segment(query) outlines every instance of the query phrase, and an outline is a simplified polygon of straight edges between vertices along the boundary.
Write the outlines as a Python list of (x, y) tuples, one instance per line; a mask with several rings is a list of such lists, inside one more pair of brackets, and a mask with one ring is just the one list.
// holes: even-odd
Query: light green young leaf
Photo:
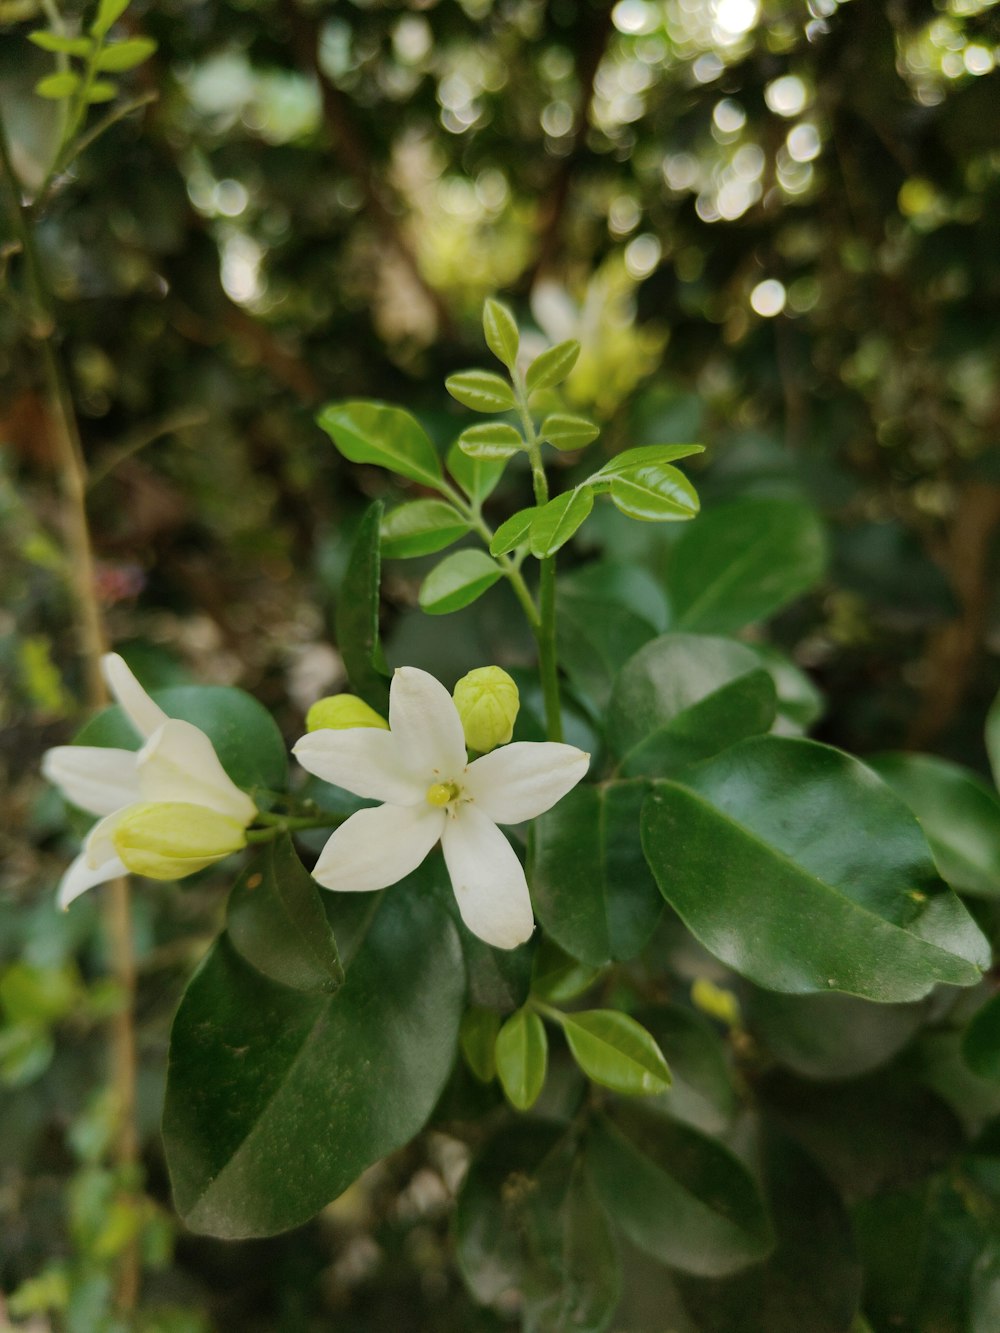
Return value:
[(468, 457), (488, 461), (506, 461), (515, 454), (525, 448), (524, 442), (519, 432), (511, 425), (500, 422), (492, 422), (466, 428), (459, 437), (458, 444), (460, 448)]
[(622, 513), (632, 518), (644, 521), (679, 521), (693, 518), (699, 512), (700, 502), (692, 483), (677, 469), (668, 465), (647, 464), (612, 475), (611, 483), (611, 500)]
[(79, 75), (71, 71), (63, 71), (46, 76), (36, 83), (34, 90), (37, 95), (50, 100), (62, 100), (73, 95), (80, 86), (81, 80)]
[(626, 450), (614, 456), (589, 478), (586, 484), (593, 485), (600, 489), (606, 489), (612, 477), (620, 473), (629, 471), (635, 468), (649, 465), (662, 466), (705, 451), (705, 446), (700, 444), (667, 444), (638, 447)]
[(135, 38), (108, 46), (101, 50), (96, 61), (97, 71), (120, 73), (130, 70), (147, 60), (157, 49), (157, 41), (147, 38)]
[(89, 104), (99, 104), (112, 101), (117, 96), (118, 90), (115, 84), (105, 80), (93, 82), (88, 88), (86, 99)]
[(502, 577), (502, 570), (485, 552), (471, 549), (457, 552), (447, 557), (428, 574), (419, 592), (419, 604), (426, 613), (432, 615), (446, 614), (463, 608), (476, 600)]
[(490, 544), (490, 551), (495, 556), (507, 553), (527, 540), (533, 522), (540, 509), (536, 506), (519, 511), (506, 520), (497, 530)]
[(448, 471), (471, 501), (481, 503), (492, 493), (499, 481), (506, 466), (507, 458), (485, 459), (468, 455), (457, 441), (449, 451), (446, 461)]
[(95, 37), (103, 37), (129, 6), (130, 0), (100, 0), (96, 17), (91, 25), (90, 30), (91, 35)]
[(433, 553), (446, 547), (466, 534), (470, 528), (468, 521), (451, 505), (441, 500), (425, 499), (405, 503), (387, 514), (381, 525), (381, 554), (388, 559), (409, 558)]
[(546, 417), (540, 429), (539, 436), (560, 451), (573, 451), (584, 447), (595, 439), (600, 434), (599, 427), (584, 417), (560, 413), (555, 413)]
[(492, 298), (488, 298), (485, 303), (483, 314), (483, 328), (487, 345), (494, 354), (511, 372), (514, 368), (519, 348), (519, 333), (516, 321), (512, 313), (506, 306)]
[(480, 1082), (489, 1083), (496, 1075), (495, 1049), (501, 1021), (498, 1013), (488, 1008), (473, 1007), (466, 1012), (462, 1020), (459, 1037), (462, 1053), (471, 1071)]
[(46, 30), (39, 30), (29, 34), (28, 39), (41, 49), (51, 53), (60, 53), (80, 57), (86, 57), (92, 49), (94, 44), (90, 39), (83, 37), (69, 37)]
[(569, 541), (593, 509), (593, 493), (587, 488), (579, 488), (559, 496), (538, 508), (530, 527), (529, 540), (531, 553), (539, 559), (547, 558), (554, 554)]
[(437, 488), (442, 476), (439, 458), (425, 431), (410, 413), (393, 406), (365, 399), (329, 404), (321, 410), (316, 419), (318, 425), (330, 436), (340, 453), (351, 462), (378, 465), (409, 479)]
[(515, 1108), (522, 1111), (529, 1109), (540, 1095), (545, 1079), (547, 1064), (547, 1039), (543, 1023), (534, 1010), (524, 1007), (511, 1016), (503, 1025), (497, 1037), (495, 1051), (497, 1073), (506, 1096)]
[(659, 1094), (667, 1090), (671, 1083), (671, 1075), (665, 1059), (653, 1037), (633, 1018), (617, 1010), (594, 1010), (563, 1014), (562, 1024), (569, 1047), (579, 1067), (592, 1081), (624, 1095), (634, 1096)]
[(571, 372), (578, 358), (580, 351), (580, 344), (574, 340), (568, 340), (555, 345), (539, 355), (530, 365), (526, 375), (526, 386), (529, 393), (542, 389), (553, 387), (565, 379)]
[(508, 382), (495, 373), (481, 370), (470, 370), (449, 376), (444, 383), (450, 395), (463, 405), (476, 412), (491, 413), (512, 410), (516, 405), (512, 389)]

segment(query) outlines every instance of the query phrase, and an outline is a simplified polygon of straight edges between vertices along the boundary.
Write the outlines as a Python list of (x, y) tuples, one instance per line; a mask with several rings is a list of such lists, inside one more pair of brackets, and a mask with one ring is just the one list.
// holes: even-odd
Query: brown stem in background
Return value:
[[(100, 708), (109, 701), (99, 665), (107, 640), (95, 587), (93, 553), (86, 511), (87, 469), (72, 398), (55, 342), (57, 327), (54, 309), (24, 200), (24, 190), (12, 166), (4, 124), (0, 116), (0, 164), (7, 207), (24, 262), (32, 308), (27, 331), (38, 346), (53, 425), (53, 441), (62, 500), (65, 535), (88, 707)], [(128, 1174), (139, 1158), (136, 1124), (135, 965), (132, 942), (128, 879), (122, 878), (108, 884), (104, 894), (105, 924), (114, 975), (124, 999), (112, 1022), (113, 1080), (117, 1104), (116, 1163)], [(137, 1245), (131, 1241), (122, 1254), (116, 1295), (121, 1311), (134, 1310), (138, 1296), (140, 1271)]]

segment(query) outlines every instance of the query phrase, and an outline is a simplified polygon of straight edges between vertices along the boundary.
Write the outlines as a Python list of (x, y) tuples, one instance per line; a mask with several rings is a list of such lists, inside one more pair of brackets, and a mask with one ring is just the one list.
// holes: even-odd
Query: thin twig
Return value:
[(206, 409), (180, 410), (160, 422), (133, 434), (112, 450), (99, 467), (90, 470), (87, 481), (87, 491), (92, 491), (118, 468), (120, 464), (158, 440), (186, 429), (206, 424), (211, 420), (210, 414)]

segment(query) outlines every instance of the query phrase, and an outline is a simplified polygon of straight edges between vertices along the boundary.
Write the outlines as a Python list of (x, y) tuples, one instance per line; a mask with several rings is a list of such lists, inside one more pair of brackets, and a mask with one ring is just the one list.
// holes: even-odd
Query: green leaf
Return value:
[(590, 490), (579, 488), (566, 492), (536, 509), (529, 533), (529, 543), (532, 554), (539, 559), (549, 558), (570, 540), (585, 520), (593, 507), (593, 496)]
[(117, 95), (118, 91), (117, 86), (109, 81), (94, 81), (87, 90), (86, 101), (90, 104), (100, 104), (112, 101)]
[(824, 697), (807, 675), (780, 652), (770, 645), (756, 643), (747, 645), (757, 658), (760, 665), (771, 675), (777, 694), (777, 716), (773, 727), (779, 734), (802, 735), (824, 713)]
[(504, 412), (516, 408), (516, 403), (511, 385), (500, 376), (492, 372), (480, 370), (470, 370), (449, 376), (445, 381), (446, 390), (457, 401), (471, 410), (482, 413)]
[(619, 768), (624, 774), (666, 776), (689, 763), (701, 760), (748, 736), (767, 731), (774, 721), (777, 705), (773, 682), (752, 649), (734, 641), (715, 637), (670, 633), (652, 639), (624, 665), (615, 681), (608, 709), (607, 734), (612, 751), (620, 757)]
[(83, 37), (71, 37), (59, 34), (46, 30), (39, 30), (28, 34), (28, 40), (41, 49), (51, 53), (61, 53), (73, 56), (84, 57), (88, 56), (92, 49), (94, 44), (90, 39)]
[(377, 402), (357, 400), (330, 404), (321, 410), (316, 419), (318, 425), (330, 436), (339, 452), (351, 462), (377, 465), (409, 479), (436, 488), (442, 479), (440, 462), (434, 447), (423, 428), (411, 414), (402, 409)]
[(599, 1116), (587, 1145), (587, 1162), (602, 1202), (632, 1243), (662, 1263), (686, 1272), (718, 1278), (762, 1259), (774, 1244), (760, 1190), (741, 1162), (720, 1143), (689, 1127), (635, 1104), (618, 1107), (612, 1117)]
[(666, 620), (666, 600), (652, 576), (638, 566), (623, 566), (598, 561), (560, 579), (557, 591), (557, 643), (559, 660), (579, 698), (593, 709), (595, 716), (603, 720), (614, 679), (626, 661), (663, 628)]
[(468, 1010), (462, 1020), (459, 1037), (461, 1050), (468, 1065), (475, 1077), (485, 1084), (491, 1082), (496, 1075), (495, 1047), (500, 1027), (500, 1015), (490, 1009), (474, 1007)]
[(1000, 1083), (1000, 994), (994, 994), (973, 1016), (963, 1036), (961, 1051), (964, 1062), (978, 1077), (994, 1083)]
[(548, 349), (539, 355), (528, 368), (526, 375), (526, 386), (529, 393), (556, 386), (570, 374), (578, 358), (580, 351), (580, 343), (574, 340), (567, 340)]
[(426, 499), (406, 503), (391, 511), (382, 521), (380, 530), (382, 557), (389, 559), (405, 558), (426, 555), (440, 550), (456, 541), (470, 531), (470, 525), (454, 507), (442, 500)]
[(670, 1087), (671, 1075), (663, 1055), (652, 1036), (633, 1018), (617, 1010), (577, 1011), (563, 1014), (561, 1022), (570, 1050), (581, 1070), (593, 1081), (622, 1095), (643, 1096), (662, 1093)]
[(985, 743), (989, 757), (995, 784), (1000, 789), (1000, 693), (998, 693), (989, 710), (987, 717), (985, 731)]
[(711, 1024), (697, 1012), (673, 1003), (640, 1008), (634, 1016), (651, 1035), (668, 1061), (673, 1080), (670, 1089), (657, 1103), (672, 1116), (708, 1133), (722, 1133), (730, 1126), (737, 1109), (737, 1101), (727, 1057), (727, 1047)]
[(98, 71), (120, 73), (130, 70), (147, 60), (157, 49), (157, 41), (147, 38), (135, 38), (104, 47), (98, 54), (95, 67)]
[(130, 0), (99, 0), (97, 14), (90, 28), (90, 33), (95, 37), (103, 37), (128, 7)]
[(495, 1050), (496, 1071), (507, 1098), (516, 1109), (524, 1111), (532, 1106), (540, 1094), (545, 1080), (547, 1065), (547, 1039), (543, 1023), (536, 1013), (528, 1007), (523, 1007), (504, 1022), (497, 1036)]
[(515, 368), (519, 347), (519, 332), (515, 318), (507, 306), (489, 297), (485, 302), (483, 313), (483, 329), (487, 345), (497, 358), (512, 372)]
[(611, 500), (621, 512), (634, 519), (656, 522), (686, 520), (694, 517), (699, 512), (700, 502), (693, 486), (679, 470), (668, 465), (645, 465), (614, 474), (611, 481)]
[(594, 967), (636, 956), (648, 941), (662, 913), (662, 900), (643, 856), (638, 837), (639, 816), (648, 787), (644, 781), (580, 785), (532, 823), (529, 838), (528, 876), (537, 917), (549, 935), (574, 958)]
[(44, 98), (51, 100), (62, 100), (73, 95), (81, 85), (81, 80), (79, 75), (71, 71), (63, 71), (46, 76), (36, 83), (34, 89), (35, 93)]
[(502, 577), (502, 572), (494, 560), (484, 552), (472, 549), (457, 552), (447, 557), (430, 572), (420, 588), (419, 603), (424, 612), (431, 615), (445, 614), (461, 609), (476, 600)]
[(506, 520), (497, 530), (490, 544), (490, 551), (495, 557), (504, 554), (518, 546), (528, 539), (532, 524), (539, 510), (537, 506), (519, 511)]
[(468, 982), (468, 998), (471, 1005), (490, 1008), (503, 1014), (512, 1012), (524, 1003), (529, 993), (533, 961), (536, 945), (534, 937), (515, 949), (499, 949), (487, 944), (469, 931), (456, 911), (455, 916), (465, 959)]
[(238, 952), (264, 976), (298, 991), (332, 993), (343, 983), (344, 974), (335, 939), (322, 904), (318, 887), (299, 860), (289, 836), (284, 834), (255, 857), (233, 889), (227, 906), (227, 928), (230, 941)]
[(588, 990), (600, 974), (601, 968), (583, 964), (566, 953), (547, 936), (543, 936), (535, 954), (531, 987), (531, 993), (541, 999), (557, 1003), (571, 1000)]
[(594, 423), (583, 417), (561, 413), (548, 415), (543, 422), (538, 436), (560, 451), (573, 451), (584, 447), (598, 437), (600, 430)]
[(505, 469), (507, 458), (484, 459), (467, 454), (456, 441), (448, 453), (446, 463), (448, 471), (473, 503), (482, 503), (493, 492)]
[(642, 845), (662, 893), (706, 948), (741, 974), (770, 990), (798, 993), (838, 990), (881, 1002), (916, 1000), (940, 983), (972, 986), (989, 962), (989, 946), (961, 903), (937, 876), (919, 825), (897, 796), (862, 763), (834, 749), (805, 740), (768, 736), (749, 739), (688, 771), (685, 782), (655, 782), (642, 815)]
[(923, 828), (941, 876), (959, 892), (985, 897), (1000, 898), (1000, 800), (976, 775), (960, 766), (932, 756), (900, 753), (879, 755), (865, 760), (913, 811)]
[(372, 1163), (410, 1141), (428, 1118), (452, 1068), (463, 1002), (464, 980), (458, 939), (446, 914), (426, 895), (403, 883), (375, 899), (342, 907), (366, 924), (356, 935), (346, 981), (335, 995), (307, 994), (269, 980), (241, 959), (224, 934), (190, 982), (174, 1023), (164, 1118), (164, 1138), (176, 1207), (192, 1230), (230, 1239), (272, 1234), (301, 1224), (338, 1195)]
[(502, 422), (490, 422), (466, 428), (460, 435), (457, 442), (462, 452), (470, 458), (488, 462), (505, 462), (525, 448), (524, 440), (515, 427)]
[(799, 500), (748, 498), (711, 509), (682, 534), (670, 554), (667, 574), (675, 628), (710, 633), (729, 633), (769, 616), (816, 585), (824, 575), (827, 543), (816, 511)]
[(704, 452), (706, 446), (699, 444), (666, 444), (642, 446), (629, 449), (613, 456), (595, 473), (589, 478), (587, 484), (593, 485), (597, 489), (605, 489), (610, 483), (610, 479), (621, 473), (644, 467), (662, 467), (684, 458)]
[(379, 633), (381, 528), (383, 517), (383, 504), (378, 500), (369, 506), (359, 523), (348, 563), (340, 588), (335, 611), (335, 628), (338, 647), (353, 691), (379, 713), (385, 715), (388, 707), (388, 685)]

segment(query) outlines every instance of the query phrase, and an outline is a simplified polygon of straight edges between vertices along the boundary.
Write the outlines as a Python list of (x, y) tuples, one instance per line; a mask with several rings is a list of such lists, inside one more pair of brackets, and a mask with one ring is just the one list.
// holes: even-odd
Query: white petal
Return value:
[(146, 801), (167, 801), (201, 805), (249, 824), (256, 814), (256, 808), (250, 798), (235, 785), (223, 768), (208, 736), (196, 726), (183, 720), (169, 718), (151, 736), (138, 754), (138, 782), (142, 799)]
[(91, 871), (96, 871), (104, 865), (118, 859), (118, 853), (114, 843), (114, 834), (118, 825), (131, 806), (126, 806), (102, 818), (91, 828), (84, 842), (83, 857), (85, 864)]
[(66, 798), (80, 808), (90, 813), (103, 816), (139, 799), (136, 752), (116, 748), (84, 746), (58, 746), (47, 750), (41, 764), (43, 775), (61, 790)]
[(326, 844), (313, 871), (314, 878), (325, 888), (340, 891), (368, 891), (384, 888), (402, 879), (419, 865), (440, 838), (445, 821), (445, 811), (425, 805), (403, 807), (386, 805), (357, 812), (335, 831)]
[(444, 856), (462, 918), (471, 932), (495, 947), (511, 949), (529, 939), (534, 927), (532, 908), (523, 869), (511, 845), (492, 821), (474, 806), (460, 806), (457, 815), (447, 821), (442, 840)]
[(478, 758), (469, 767), (463, 782), (464, 789), (483, 813), (498, 824), (516, 824), (535, 817), (553, 806), (584, 777), (588, 769), (590, 756), (574, 746), (550, 742), (516, 742)]
[(73, 861), (64, 874), (60, 883), (57, 899), (58, 904), (64, 911), (77, 898), (94, 886), (128, 874), (127, 869), (116, 855), (96, 868), (90, 868), (85, 853), (81, 853)]
[(142, 737), (147, 738), (167, 720), (167, 715), (148, 695), (125, 662), (118, 654), (108, 653), (103, 656), (101, 665), (105, 680), (114, 698)]
[(467, 762), (464, 733), (458, 712), (450, 694), (436, 678), (418, 668), (405, 667), (395, 670), (390, 690), (389, 719), (391, 733), (397, 743), (402, 761), (408, 770), (416, 772), (429, 784), (435, 781), (447, 782), (459, 778)]
[(320, 729), (303, 736), (294, 746), (292, 751), (298, 761), (307, 771), (356, 795), (397, 805), (423, 803), (429, 780), (420, 780), (407, 770), (401, 759), (398, 745), (391, 732), (374, 728), (351, 728), (342, 730)]

